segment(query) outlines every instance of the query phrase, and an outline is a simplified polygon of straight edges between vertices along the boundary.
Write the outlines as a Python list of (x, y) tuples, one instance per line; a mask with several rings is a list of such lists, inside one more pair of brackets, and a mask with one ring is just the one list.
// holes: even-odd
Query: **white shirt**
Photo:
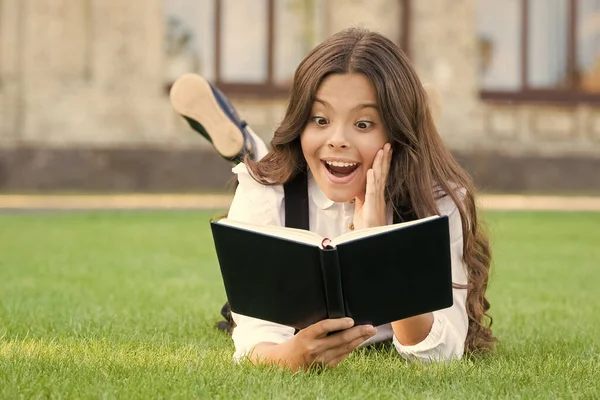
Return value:
[[(461, 358), (468, 329), (468, 319), (466, 309), (467, 289), (453, 289), (453, 305), (448, 308), (433, 312), (434, 320), (430, 333), (422, 342), (411, 346), (402, 345), (394, 335), (391, 324), (377, 326), (377, 334), (362, 345), (366, 345), (391, 339), (396, 349), (401, 356), (407, 359), (418, 359), (426, 361)], [(240, 164), (232, 169), (238, 176), (238, 186), (228, 214), (228, 219), (254, 224), (284, 226), (285, 207), (283, 186), (265, 186), (255, 181), (248, 172), (244, 164)], [(354, 203), (337, 203), (328, 199), (309, 173), (308, 191), (309, 199), (309, 229), (324, 237), (334, 238), (349, 231), (354, 215)], [(231, 313), (236, 324), (232, 337), (235, 347), (234, 360), (238, 361), (260, 342), (283, 343), (294, 337), (294, 328), (238, 314)], [(452, 279), (454, 283), (467, 284), (466, 268), (463, 260), (463, 239), (461, 219), (458, 209), (448, 195), (436, 201), (440, 214), (449, 216), (452, 269)], [(392, 213), (388, 214), (388, 223), (392, 223)]]

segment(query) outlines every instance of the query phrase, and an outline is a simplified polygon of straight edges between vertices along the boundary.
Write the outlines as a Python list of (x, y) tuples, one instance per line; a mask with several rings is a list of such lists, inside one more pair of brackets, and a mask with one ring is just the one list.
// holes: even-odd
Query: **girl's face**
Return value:
[(304, 157), (317, 183), (329, 199), (336, 202), (343, 202), (364, 196), (366, 188), (366, 173), (372, 166), (377, 151), (383, 147), (387, 140), (388, 135), (383, 126), (379, 113), (375, 90), (368, 78), (361, 74), (332, 74), (323, 80), (316, 94), (316, 99), (312, 107), (311, 119), (306, 126), (301, 136), (301, 145)]

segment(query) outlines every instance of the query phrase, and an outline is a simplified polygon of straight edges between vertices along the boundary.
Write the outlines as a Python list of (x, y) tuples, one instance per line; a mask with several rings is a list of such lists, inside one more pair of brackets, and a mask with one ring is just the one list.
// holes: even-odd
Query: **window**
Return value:
[(167, 23), (166, 45), (167, 53), (167, 84), (169, 85), (184, 72), (196, 72), (205, 76), (228, 94), (246, 94), (256, 96), (273, 96), (286, 94), (298, 64), (312, 48), (324, 38), (323, 17), (324, 0), (164, 0)]
[(550, 101), (565, 102), (600, 102), (600, 0), (482, 0), (478, 0), (477, 16), (481, 65), (480, 74), (483, 98), (500, 100)]
[(171, 84), (185, 72), (195, 72), (203, 75), (210, 80), (214, 80), (215, 75), (214, 55), (215, 51), (214, 44), (214, 24), (215, 0), (163, 0), (165, 20), (165, 78), (167, 86)]

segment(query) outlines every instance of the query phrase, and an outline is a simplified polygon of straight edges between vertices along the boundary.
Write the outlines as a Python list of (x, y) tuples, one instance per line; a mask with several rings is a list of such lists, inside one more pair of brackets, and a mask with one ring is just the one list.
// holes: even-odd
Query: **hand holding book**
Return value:
[(294, 370), (309, 367), (313, 365), (322, 365), (330, 367), (334, 367), (347, 357), (355, 348), (376, 334), (376, 330), (373, 326), (367, 325), (354, 326), (354, 321), (350, 318), (341, 318), (339, 319), (326, 319), (318, 322), (300, 331), (289, 341), (281, 344), (267, 343), (260, 343), (254, 347), (251, 357), (252, 361), (268, 361), (282, 364), (290, 367)]

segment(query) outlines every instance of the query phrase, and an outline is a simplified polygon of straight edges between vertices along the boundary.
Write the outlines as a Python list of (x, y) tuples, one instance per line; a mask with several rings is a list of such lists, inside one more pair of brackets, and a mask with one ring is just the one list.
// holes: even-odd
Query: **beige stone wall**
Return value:
[[(69, 146), (186, 146), (205, 146), (204, 141), (197, 140), (178, 116), (171, 111), (164, 88), (165, 65), (163, 43), (163, 17), (162, 0), (40, 0), (25, 2), (18, 0), (3, 0), (0, 4), (0, 57), (3, 61), (0, 72), (0, 146), (20, 145)], [(400, 2), (396, 0), (331, 0), (323, 3), (325, 17), (322, 35), (326, 36), (350, 26), (362, 26), (377, 30), (398, 41), (400, 33)], [(251, 100), (233, 97), (232, 101), (257, 132), (268, 140), (284, 114), (285, 100)]]
[(0, 144), (4, 146), (20, 145), (79, 146), (193, 145), (202, 142), (180, 133), (185, 127), (171, 110), (164, 89), (162, 0), (40, 0), (34, 1), (2, 0), (0, 30), (0, 58), (2, 62), (0, 94)]
[[(202, 147), (208, 145), (197, 138), (171, 109), (163, 86), (166, 72), (163, 37), (164, 19), (162, 0), (1, 0), (0, 8), (0, 146), (30, 145), (79, 147), (102, 146), (125, 147), (145, 146)], [(414, 63), (422, 79), (436, 88), (442, 97), (442, 111), (439, 120), (441, 134), (452, 149), (464, 151), (491, 150), (507, 153), (557, 155), (600, 155), (600, 107), (581, 106), (563, 107), (536, 105), (500, 105), (481, 102), (478, 93), (478, 58), (476, 42), (475, 0), (413, 0), (411, 46)], [(400, 0), (325, 0), (323, 36), (351, 26), (362, 26), (379, 31), (399, 42), (402, 29), (402, 10)], [(257, 132), (268, 141), (285, 111), (285, 100), (253, 100), (233, 97), (232, 101)]]
[(17, 117), (22, 106), (20, 103), (22, 87), (19, 83), (22, 74), (19, 67), (20, 59), (16, 40), (19, 31), (18, 14), (19, 9), (18, 4), (18, 0), (4, 0), (0, 5), (2, 8), (0, 10), (0, 141), (5, 142), (15, 140), (19, 127), (22, 122)]
[(481, 120), (478, 130), (485, 133), (485, 141), (479, 146), (487, 146), (504, 153), (518, 155), (527, 155), (531, 154), (547, 156), (600, 156), (600, 107), (595, 107), (583, 105), (569, 106), (561, 106), (526, 104), (519, 105), (486, 103), (480, 106)]
[(350, 27), (362, 27), (380, 32), (396, 42), (398, 44), (401, 36), (401, 19), (402, 15), (401, 4), (400, 0), (330, 0), (326, 2), (326, 31), (329, 35)]
[(285, 113), (287, 102), (281, 99), (275, 100), (266, 100), (243, 98), (231, 98), (232, 102), (240, 115), (265, 142), (269, 142), (271, 140), (273, 133), (283, 118)]
[(476, 118), (478, 106), (477, 93), (478, 89), (477, 70), (475, 4), (475, 0), (428, 0), (426, 1), (413, 1), (413, 18), (411, 36), (412, 59), (422, 81), (433, 86), (440, 94), (442, 106), (439, 124), (440, 133), (452, 148), (466, 148), (471, 146), (475, 137), (482, 134), (475, 127), (474, 119)]
[(465, 152), (476, 152), (480, 150), (490, 150), (501, 153), (519, 155), (564, 156), (571, 155), (600, 156), (600, 107), (587, 105), (557, 106), (538, 104), (498, 104), (482, 101), (479, 97), (478, 69), (479, 62), (476, 39), (475, 0), (428, 0), (424, 1), (413, 1), (414, 15), (411, 37), (414, 63), (423, 81), (431, 84), (440, 92), (442, 100), (442, 111), (439, 123), (440, 132), (451, 148)]

